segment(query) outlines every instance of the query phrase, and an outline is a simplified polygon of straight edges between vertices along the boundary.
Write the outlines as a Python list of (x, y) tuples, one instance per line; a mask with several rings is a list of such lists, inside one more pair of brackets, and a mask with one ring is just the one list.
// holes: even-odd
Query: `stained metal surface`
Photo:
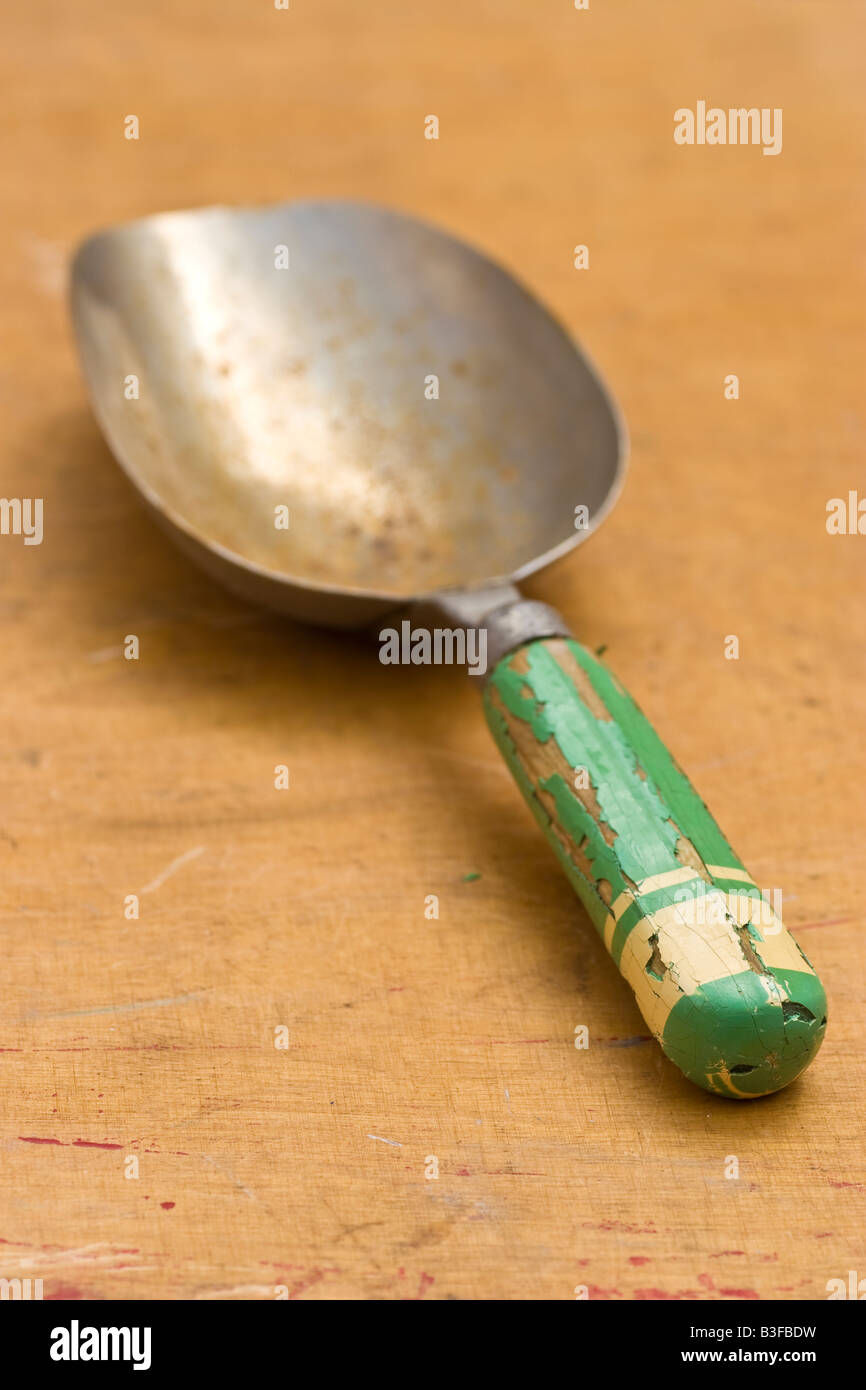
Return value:
[[(84, 243), (74, 262), (71, 293), (74, 322), (95, 411), (118, 460), (160, 519), (199, 563), (246, 596), (307, 620), (354, 627), (420, 594), (526, 575), (566, 552), (589, 533), (574, 529), (574, 507), (584, 503), (594, 530), (616, 499), (623, 466), (623, 432), (615, 409), (588, 362), (547, 311), (503, 270), (456, 239), (406, 216), (363, 203), (299, 202), (255, 210), (210, 209), (156, 216), (97, 235)], [(289, 530), (274, 526), (277, 507), (289, 507)], [(431, 376), (438, 377), (438, 400), (424, 397)]]

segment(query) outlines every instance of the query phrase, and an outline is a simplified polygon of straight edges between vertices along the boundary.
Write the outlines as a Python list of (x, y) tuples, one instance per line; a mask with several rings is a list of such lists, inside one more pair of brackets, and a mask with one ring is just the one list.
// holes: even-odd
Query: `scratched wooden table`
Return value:
[[(44, 498), (44, 542), (1, 535), (3, 635), (2, 1277), (40, 1278), (50, 1298), (571, 1299), (579, 1286), (602, 1299), (824, 1299), (828, 1279), (865, 1271), (863, 1131), (862, 739), (864, 539), (826, 532), (826, 501), (863, 488), (862, 12), (846, 0), (604, 2), (443, 0), (435, 6), (294, 0), (289, 12), (228, 0), (69, 8), (53, 1), (7, 11), (4, 80), (6, 197), (0, 270), (3, 496)], [(789, 1092), (742, 1106), (698, 1092), (665, 1062), (509, 780), (483, 724), (473, 683), (446, 669), (385, 669), (363, 642), (280, 623), (228, 598), (178, 555), (141, 512), (91, 420), (67, 322), (62, 285), (71, 247), (94, 227), (175, 206), (278, 199), (340, 194), (383, 200), (450, 226), (511, 266), (578, 332), (613, 384), (632, 428), (632, 473), (620, 506), (588, 548), (535, 586), (607, 658), (670, 743), (760, 884), (783, 890), (785, 915), (828, 986), (831, 1027), (816, 1064)], [(701, 101), (784, 110), (784, 148), (676, 146), (672, 113)], [(275, 765), (289, 766), (290, 790), (274, 789)], [(589, 247), (589, 270), (574, 269), (575, 245)], [(121, 655), (129, 634), (140, 638), (139, 661)], [(724, 398), (728, 374), (740, 378), (739, 400)], [(423, 138), (429, 114), (440, 121), (439, 141)]]

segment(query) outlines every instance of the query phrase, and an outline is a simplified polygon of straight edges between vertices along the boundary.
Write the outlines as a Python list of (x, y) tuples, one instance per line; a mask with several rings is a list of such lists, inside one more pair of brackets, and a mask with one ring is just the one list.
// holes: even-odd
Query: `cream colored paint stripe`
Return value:
[(746, 871), (742, 869), (724, 866), (714, 865), (706, 865), (707, 869), (710, 874), (716, 877), (726, 878), (730, 880), (740, 881), (755, 886), (752, 876)]
[(637, 886), (638, 892), (637, 896), (641, 897), (650, 892), (701, 877), (689, 866), (684, 866), (676, 869), (667, 871), (651, 876), (640, 881)]
[[(699, 901), (706, 907), (706, 920), (697, 926), (693, 904), (682, 903), (666, 906), (637, 923), (626, 940), (619, 969), (633, 989), (641, 1013), (655, 1036), (661, 1036), (671, 1009), (685, 995), (693, 994), (702, 986), (715, 980), (741, 974), (748, 969), (734, 923), (726, 912), (726, 895), (715, 889)], [(659, 980), (647, 972), (646, 966), (652, 954), (650, 937), (657, 938), (658, 953), (666, 966), (664, 980)], [(764, 983), (770, 998), (778, 999), (778, 984), (772, 978), (755, 975)], [(763, 947), (758, 950), (763, 959)]]
[(757, 955), (767, 968), (785, 972), (795, 970), (810, 974), (816, 973), (800, 951), (794, 939), (764, 899), (757, 899), (730, 891), (726, 896), (728, 911), (740, 926), (750, 923), (758, 930), (761, 939), (754, 942)]
[(626, 890), (615, 900), (605, 921), (604, 932), (605, 947), (610, 950), (615, 929), (620, 919), (631, 905), (648, 893), (684, 882), (700, 878), (694, 869), (685, 866), (673, 870), (669, 870), (640, 880), (636, 886), (637, 891)]

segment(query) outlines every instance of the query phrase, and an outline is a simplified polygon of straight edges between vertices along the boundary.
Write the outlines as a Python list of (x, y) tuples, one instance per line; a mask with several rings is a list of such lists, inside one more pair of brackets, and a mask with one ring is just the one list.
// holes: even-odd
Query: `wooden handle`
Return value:
[(815, 1057), (826, 1028), (826, 997), (813, 968), (729, 846), (710, 813), (644, 716), (607, 668), (573, 639), (549, 638), (530, 642), (502, 659), (493, 669), (484, 696), (487, 721), (526, 799), (621, 973), (631, 986), (644, 1019), (665, 1053), (693, 1082), (713, 1092), (740, 1099), (766, 1095), (788, 1085)]

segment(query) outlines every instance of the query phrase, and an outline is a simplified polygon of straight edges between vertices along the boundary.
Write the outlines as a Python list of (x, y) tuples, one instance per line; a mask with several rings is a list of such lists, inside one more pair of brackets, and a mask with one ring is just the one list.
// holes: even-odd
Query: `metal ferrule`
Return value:
[(487, 679), (499, 662), (511, 652), (532, 641), (549, 637), (568, 637), (572, 635), (565, 620), (554, 608), (540, 601), (521, 599), (490, 610), (483, 621), (487, 631)]

